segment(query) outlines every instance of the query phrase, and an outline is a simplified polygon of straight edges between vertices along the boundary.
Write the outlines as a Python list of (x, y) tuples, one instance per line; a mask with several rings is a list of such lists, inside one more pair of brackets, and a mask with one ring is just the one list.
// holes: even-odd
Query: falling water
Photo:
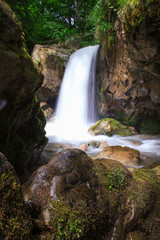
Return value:
[(86, 47), (76, 51), (74, 54), (72, 54), (67, 65), (61, 87), (57, 106), (54, 120), (52, 123), (48, 123), (46, 127), (47, 136), (54, 136), (56, 140), (63, 141), (72, 141), (88, 139), (89, 135), (87, 132), (88, 127), (92, 124), (95, 123), (98, 118), (98, 115), (95, 92), (95, 78), (96, 60), (98, 48), (100, 46), (96, 45), (97, 46), (92, 46)]
[[(74, 146), (79, 146), (80, 143), (86, 143), (90, 140), (106, 141), (111, 146), (117, 145), (126, 146), (139, 150), (143, 154), (152, 157), (160, 159), (160, 136), (138, 135), (128, 137), (114, 136), (110, 137), (106, 136), (92, 136), (88, 133), (88, 129), (98, 118), (95, 89), (95, 79), (96, 59), (98, 48), (98, 46), (90, 46), (79, 50), (72, 54), (67, 65), (61, 87), (57, 105), (56, 110), (54, 121), (47, 124), (46, 128), (47, 136), (52, 144), (52, 142), (70, 143)], [(101, 151), (92, 149), (92, 153), (95, 151)]]

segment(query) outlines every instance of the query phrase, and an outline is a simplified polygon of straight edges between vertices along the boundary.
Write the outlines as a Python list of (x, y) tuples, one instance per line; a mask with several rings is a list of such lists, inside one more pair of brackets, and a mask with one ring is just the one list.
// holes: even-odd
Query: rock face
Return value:
[(75, 50), (74, 46), (70, 48), (67, 44), (62, 45), (58, 44), (54, 44), (52, 45), (37, 45), (35, 46), (33, 51), (32, 56), (33, 61), (37, 64), (44, 77), (43, 85), (42, 86), (38, 92), (38, 97), (40, 101), (44, 103), (42, 107), (45, 113), (46, 117), (50, 117), (51, 116), (50, 112), (49, 115), (46, 111), (49, 107), (54, 108), (56, 100), (58, 95), (62, 80), (66, 64), (70, 56)]
[(85, 154), (82, 150), (76, 149), (67, 149), (55, 155), (47, 165), (41, 167), (35, 172), (24, 186), (24, 197), (34, 211), (34, 216), (37, 229), (39, 229), (39, 234), (34, 238), (43, 239), (74, 239), (89, 240), (106, 239), (104, 240), (115, 239), (122, 240), (127, 239), (131, 236), (143, 236), (143, 239), (159, 239), (160, 235), (159, 228), (160, 224), (159, 220), (160, 216), (160, 201), (159, 196), (160, 190), (159, 185), (160, 181), (157, 169), (141, 169), (137, 170), (131, 174), (122, 164), (114, 160), (106, 159), (99, 159), (93, 160)]
[(128, 136), (132, 135), (132, 132), (130, 128), (126, 126), (121, 124), (121, 123), (114, 119), (110, 118), (106, 118), (98, 121), (92, 126), (90, 127), (88, 131), (93, 135), (106, 135), (111, 136), (115, 134), (122, 136)]
[[(117, 25), (115, 43), (112, 49), (103, 47), (103, 52), (101, 56), (102, 62), (99, 62), (99, 80), (101, 87), (100, 92), (103, 92), (104, 101), (102, 101), (102, 105), (107, 104), (107, 110), (110, 115), (113, 115), (122, 122), (127, 122), (132, 125), (138, 125), (142, 131), (155, 133), (160, 132), (159, 122), (160, 118), (160, 56), (159, 51), (160, 47), (159, 36), (159, 21), (156, 16), (158, 16), (159, 2), (157, 1), (153, 1), (153, 5), (150, 6), (150, 15), (146, 16), (145, 20), (141, 22), (138, 26), (134, 26), (134, 20), (132, 24), (132, 27), (128, 28), (127, 22), (122, 23), (117, 20), (116, 27)], [(131, 21), (132, 14), (127, 18)]]
[(30, 236), (32, 228), (32, 223), (30, 215), (27, 212), (27, 210), (24, 204), (23, 197), (18, 179), (12, 165), (10, 164), (2, 153), (0, 153), (0, 194), (1, 198), (0, 205), (0, 238), (3, 239), (12, 239), (14, 240), (19, 239), (23, 239), (27, 240), (31, 239)]
[(0, 123), (0, 149), (5, 154), (9, 161), (13, 164), (17, 171), (19, 176), (27, 170), (28, 166), (32, 167), (32, 163), (35, 163), (39, 157), (42, 150), (46, 142), (44, 127), (45, 125), (45, 118), (36, 97), (36, 93), (42, 83), (42, 76), (33, 64), (31, 58), (25, 49), (22, 28), (14, 13), (10, 10), (8, 6), (4, 1), (0, 1), (0, 78), (0, 98), (1, 102)]

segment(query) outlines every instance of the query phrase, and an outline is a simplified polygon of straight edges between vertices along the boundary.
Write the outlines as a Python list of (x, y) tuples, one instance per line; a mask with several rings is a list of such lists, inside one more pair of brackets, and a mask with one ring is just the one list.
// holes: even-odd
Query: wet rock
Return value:
[(108, 143), (105, 141), (91, 141), (87, 144), (90, 146), (94, 148), (98, 148), (103, 149), (107, 147), (108, 147)]
[[(41, 167), (36, 171), (24, 186), (24, 193), (25, 201), (34, 209), (35, 205), (38, 210), (34, 215), (34, 221), (40, 222), (37, 227), (39, 228), (39, 238), (47, 240), (51, 238), (66, 238), (75, 239), (96, 240), (100, 238), (107, 239), (114, 239), (123, 240), (130, 236), (138, 236), (137, 232), (141, 231), (145, 237), (144, 239), (159, 239), (159, 213), (160, 202), (159, 195), (159, 183), (158, 172), (154, 169), (140, 169), (136, 170), (131, 174), (124, 165), (115, 160), (107, 159), (96, 159), (92, 160), (86, 153), (79, 149), (73, 149), (69, 148), (55, 155), (48, 164)], [(136, 226), (136, 234), (133, 233)]]
[[(48, 164), (39, 168), (24, 186), (24, 193), (25, 201), (29, 203), (32, 207), (36, 204), (41, 211), (37, 215), (38, 219), (42, 220), (50, 230), (42, 230), (41, 238), (47, 239), (50, 237), (57, 237), (61, 235), (61, 239), (69, 235), (71, 239), (76, 239), (82, 236), (86, 239), (96, 239), (102, 234), (100, 231), (107, 223), (110, 217), (114, 220), (115, 216), (113, 214), (117, 212), (116, 207), (119, 202), (119, 198), (115, 190), (128, 185), (128, 178), (131, 178), (129, 171), (121, 164), (115, 161), (104, 159), (104, 160), (93, 160), (86, 155), (82, 150), (76, 149), (67, 149), (55, 155)], [(112, 172), (115, 171), (113, 178), (117, 178), (117, 183), (112, 182)], [(58, 232), (57, 228), (59, 223), (64, 227)], [(111, 184), (113, 191), (110, 198), (109, 193)], [(123, 195), (123, 191), (120, 190), (120, 195)], [(122, 180), (118, 180), (118, 174)]]
[[(75, 51), (75, 48), (73, 47), (68, 48), (63, 45), (58, 44), (55, 44), (51, 45), (35, 45), (32, 55), (32, 58), (34, 62), (40, 70), (44, 77), (43, 85), (42, 86), (38, 92), (38, 99), (42, 102), (46, 102), (49, 106), (47, 107), (54, 109), (56, 100), (59, 92), (64, 72), (66, 64), (68, 60), (70, 55)], [(46, 113), (46, 108), (45, 111)]]
[(140, 154), (139, 151), (136, 150), (128, 147), (114, 146), (108, 146), (108, 147), (96, 156), (99, 158), (104, 158), (113, 159), (118, 161), (124, 164), (125, 165), (129, 166), (133, 166), (138, 165), (139, 161)]
[(79, 146), (79, 150), (80, 149), (84, 151), (88, 151), (89, 150), (87, 145), (85, 144), (83, 144)]
[[(132, 26), (128, 32), (127, 27), (128, 23), (123, 18), (124, 26), (121, 26), (118, 18), (113, 20), (117, 21), (115, 25), (116, 27), (116, 37), (112, 48), (107, 47), (107, 38), (102, 41), (101, 56), (98, 60), (98, 65), (99, 87), (99, 91), (104, 97), (107, 104), (107, 114), (114, 117), (121, 122), (126, 122), (130, 125), (139, 126), (140, 131), (142, 129), (141, 122), (144, 122), (143, 132), (152, 133), (160, 132), (159, 122), (160, 120), (160, 109), (159, 105), (160, 101), (160, 72), (159, 37), (159, 28), (158, 11), (160, 5), (158, 1), (152, 1), (148, 7), (150, 13), (146, 15), (148, 20), (138, 24), (133, 25), (135, 21), (132, 19)], [(128, 14), (128, 19), (131, 19), (133, 15)], [(100, 106), (102, 97), (99, 96), (99, 104)], [(146, 125), (147, 118), (150, 123)], [(142, 10), (136, 9), (137, 12)], [(103, 86), (103, 91), (101, 90)]]
[(100, 146), (99, 144), (99, 149), (105, 149), (109, 146), (107, 142), (105, 141), (103, 142), (101, 142)]
[(110, 118), (105, 118), (107, 119), (102, 119), (97, 122), (92, 126), (90, 127), (88, 131), (93, 135), (106, 135), (111, 136), (115, 134), (123, 136), (128, 136), (132, 135), (132, 132), (130, 128), (126, 126), (123, 125), (119, 122), (114, 119)]

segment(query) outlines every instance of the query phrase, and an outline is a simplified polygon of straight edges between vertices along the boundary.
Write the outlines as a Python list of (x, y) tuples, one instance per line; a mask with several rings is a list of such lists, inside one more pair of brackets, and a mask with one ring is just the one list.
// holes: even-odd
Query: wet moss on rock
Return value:
[(4, 239), (11, 239), (16, 240), (18, 239), (23, 240), (21, 239), (27, 240), (31, 239), (32, 223), (31, 217), (29, 215), (23, 201), (23, 198), (20, 185), (17, 179), (16, 175), (14, 175), (12, 170), (8, 169), (7, 171), (1, 174), (0, 179), (0, 194), (1, 198), (0, 205), (0, 236)]

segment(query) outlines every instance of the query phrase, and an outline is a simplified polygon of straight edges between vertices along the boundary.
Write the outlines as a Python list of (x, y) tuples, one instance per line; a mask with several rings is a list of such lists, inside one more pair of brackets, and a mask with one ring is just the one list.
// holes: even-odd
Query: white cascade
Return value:
[(90, 135), (86, 132), (91, 124), (95, 123), (98, 118), (98, 114), (96, 101), (95, 80), (96, 62), (98, 47), (100, 46), (96, 45), (83, 48), (79, 50), (72, 54), (67, 64), (63, 79), (62, 84), (59, 95), (55, 115), (53, 122), (48, 123), (46, 127), (47, 136), (57, 141), (78, 141), (90, 139)]

